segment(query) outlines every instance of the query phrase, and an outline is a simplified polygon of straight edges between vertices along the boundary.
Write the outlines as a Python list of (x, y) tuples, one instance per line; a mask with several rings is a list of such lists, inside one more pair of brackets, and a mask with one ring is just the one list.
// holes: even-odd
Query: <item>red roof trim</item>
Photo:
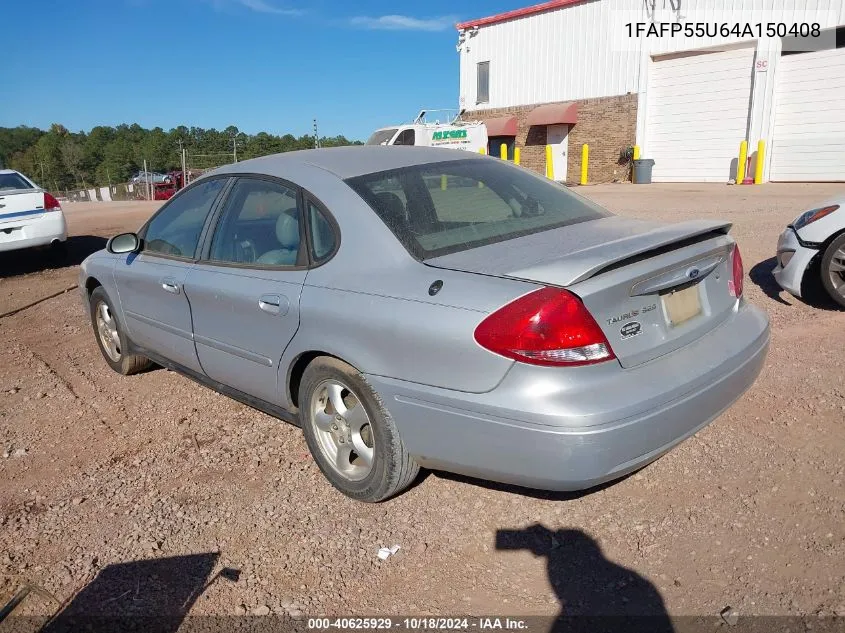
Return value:
[(563, 103), (557, 103), (541, 105), (534, 108), (528, 115), (526, 121), (528, 126), (539, 125), (566, 124), (577, 124), (578, 102), (565, 102)]
[(518, 122), (517, 117), (513, 116), (508, 117), (502, 117), (490, 119), (485, 122), (489, 136), (517, 136), (518, 130)]
[(457, 30), (462, 30), (473, 27), (478, 27), (506, 21), (576, 4), (586, 0), (551, 0), (543, 3), (498, 14), (491, 16), (463, 22), (456, 24)]

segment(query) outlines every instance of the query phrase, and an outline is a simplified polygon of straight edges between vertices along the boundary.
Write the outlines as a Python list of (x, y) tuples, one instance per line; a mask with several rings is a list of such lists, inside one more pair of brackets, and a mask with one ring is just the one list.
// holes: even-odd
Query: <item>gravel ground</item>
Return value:
[[(36, 583), (75, 609), (180, 611), (173, 583), (194, 584), (181, 605), (193, 614), (570, 614), (596, 611), (714, 616), (729, 604), (741, 614), (845, 614), (845, 428), (844, 313), (823, 302), (811, 305), (778, 292), (770, 273), (777, 234), (804, 208), (842, 189), (834, 186), (608, 185), (579, 190), (622, 215), (677, 221), (700, 216), (731, 219), (749, 273), (747, 297), (769, 312), (774, 332), (768, 362), (755, 386), (713, 424), (634, 476), (585, 494), (549, 494), (426, 472), (409, 492), (381, 505), (357, 504), (335, 492), (318, 472), (299, 431), (163, 369), (124, 379), (111, 371), (102, 360), (74, 290), (0, 319), (0, 452), (0, 605), (25, 581)], [(38, 256), (29, 254), (0, 260), (0, 314), (24, 306), (75, 283), (76, 267), (51, 268)], [(68, 207), (68, 222), (77, 238), (70, 262), (77, 263), (101, 236), (136, 228), (154, 205), (102, 205)], [(48, 614), (57, 607), (44, 597), (31, 596), (19, 613)], [(376, 558), (377, 548), (397, 544), (402, 548), (385, 562)], [(241, 571), (227, 580), (210, 576), (226, 567)], [(178, 558), (179, 576), (161, 559)]]

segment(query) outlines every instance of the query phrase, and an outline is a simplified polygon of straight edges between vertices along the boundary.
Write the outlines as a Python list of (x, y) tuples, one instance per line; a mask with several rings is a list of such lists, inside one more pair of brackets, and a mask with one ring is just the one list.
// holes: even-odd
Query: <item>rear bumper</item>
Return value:
[(805, 247), (800, 244), (798, 237), (793, 229), (787, 228), (779, 237), (776, 256), (777, 264), (773, 271), (773, 275), (778, 284), (785, 290), (797, 297), (801, 298), (801, 287), (804, 276), (813, 258), (818, 254), (818, 250)]
[(56, 241), (63, 242), (67, 240), (67, 229), (64, 214), (60, 211), (49, 211), (34, 219), (26, 218), (26, 222), (16, 223), (12, 221), (0, 224), (0, 252), (9, 251), (47, 245)]
[(616, 362), (563, 370), (515, 364), (498, 388), (484, 394), (457, 393), (374, 376), (366, 376), (384, 400), (410, 453), (424, 466), (527, 487), (554, 490), (578, 490), (616, 479), (649, 463), (712, 421), (754, 383), (764, 363), (769, 341), (769, 321), (763, 312), (747, 304), (740, 306), (727, 322), (681, 350), (631, 369), (621, 369)]

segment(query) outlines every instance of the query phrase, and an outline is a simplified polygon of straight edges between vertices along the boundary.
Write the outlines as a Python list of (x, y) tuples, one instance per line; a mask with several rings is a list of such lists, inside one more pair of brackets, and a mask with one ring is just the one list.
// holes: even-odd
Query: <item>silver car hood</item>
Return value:
[(712, 232), (728, 233), (732, 223), (706, 220), (697, 220), (671, 224), (610, 216), (513, 239), (427, 260), (426, 264), (435, 267), (467, 272), (535, 281), (561, 286), (568, 286), (589, 278), (602, 269), (636, 255)]

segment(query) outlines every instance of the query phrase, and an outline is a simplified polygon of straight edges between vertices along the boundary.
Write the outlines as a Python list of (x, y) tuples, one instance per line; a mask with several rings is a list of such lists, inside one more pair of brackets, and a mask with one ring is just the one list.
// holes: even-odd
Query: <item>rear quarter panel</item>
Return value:
[[(288, 370), (301, 354), (317, 351), (337, 356), (365, 373), (466, 392), (484, 392), (495, 388), (513, 362), (482, 348), (474, 341), (473, 330), (490, 312), (537, 286), (530, 283), (433, 268), (413, 259), (374, 212), (344, 183), (336, 179), (311, 185), (340, 225), (341, 243), (336, 255), (325, 264), (308, 272), (302, 294), (300, 327), (280, 362), (280, 386), (286, 384)], [(443, 288), (433, 296), (429, 292), (430, 285), (439, 280)]]

